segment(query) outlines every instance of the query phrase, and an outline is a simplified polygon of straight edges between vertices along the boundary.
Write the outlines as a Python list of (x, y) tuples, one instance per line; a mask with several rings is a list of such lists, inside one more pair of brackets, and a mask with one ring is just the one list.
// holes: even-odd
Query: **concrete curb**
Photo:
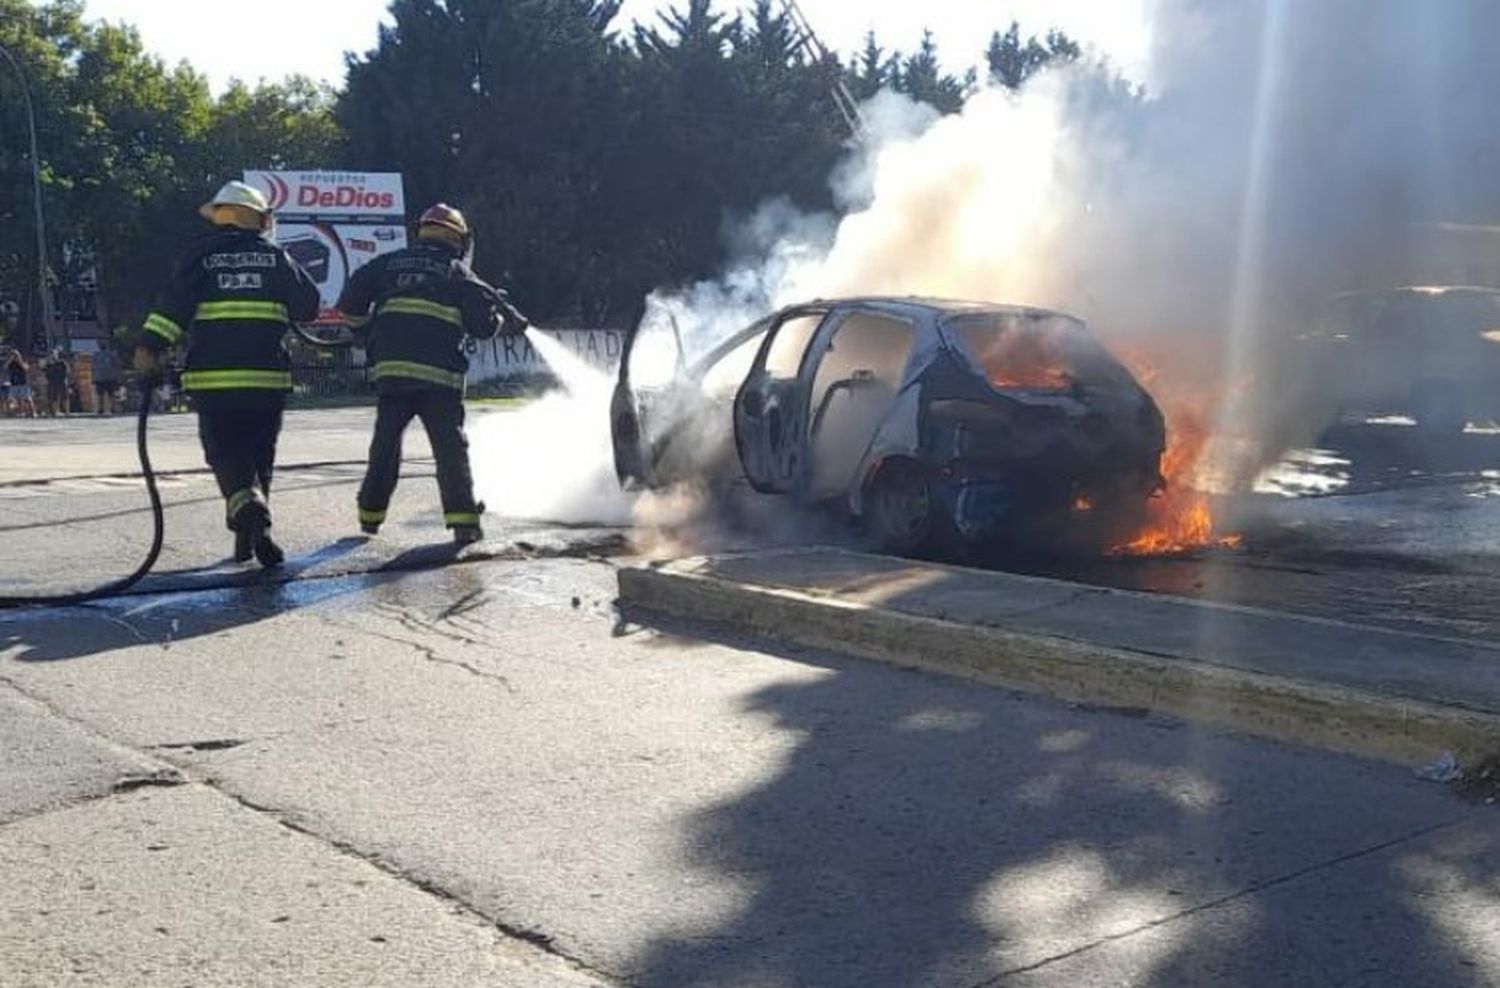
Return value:
[(1500, 716), (1453, 706), (1395, 698), (1329, 684), (1292, 679), (1101, 646), (1082, 641), (958, 623), (669, 568), (623, 568), (618, 577), (622, 607), (721, 626), (766, 639), (958, 676), (1083, 704), (1148, 711), (1251, 734), (1405, 764), (1425, 764), (1447, 750), (1469, 757), (1500, 751)]

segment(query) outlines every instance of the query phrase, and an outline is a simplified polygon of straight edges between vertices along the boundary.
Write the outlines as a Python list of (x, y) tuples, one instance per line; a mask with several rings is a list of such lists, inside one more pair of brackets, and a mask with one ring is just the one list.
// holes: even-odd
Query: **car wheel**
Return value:
[(929, 482), (918, 468), (911, 464), (893, 463), (880, 468), (867, 493), (865, 514), (871, 533), (886, 551), (901, 555), (908, 555), (932, 548), (939, 528), (939, 509)]
[(1456, 435), (1463, 432), (1467, 424), (1467, 417), (1461, 396), (1453, 384), (1446, 382), (1428, 382), (1418, 387), (1413, 394), (1412, 405), (1419, 428), (1424, 432), (1436, 435)]

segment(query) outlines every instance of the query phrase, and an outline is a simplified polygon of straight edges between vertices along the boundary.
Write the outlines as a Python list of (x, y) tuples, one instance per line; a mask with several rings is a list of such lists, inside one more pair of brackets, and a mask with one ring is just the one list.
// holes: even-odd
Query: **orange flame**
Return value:
[(998, 389), (1016, 388), (1045, 390), (1062, 390), (1072, 384), (1066, 361), (1043, 333), (1007, 332), (986, 340), (977, 355), (991, 384)]
[[(1194, 488), (1193, 482), (1211, 435), (1196, 402), (1158, 392), (1156, 396), (1166, 419), (1168, 444), (1162, 459), (1161, 471), (1165, 482), (1164, 489), (1148, 502), (1145, 522), (1134, 535), (1111, 548), (1109, 555), (1137, 557), (1179, 554), (1208, 547), (1231, 548), (1242, 544), (1241, 536), (1217, 533), (1209, 496)], [(1142, 365), (1132, 368), (1143, 385), (1150, 387), (1160, 376), (1154, 366)]]

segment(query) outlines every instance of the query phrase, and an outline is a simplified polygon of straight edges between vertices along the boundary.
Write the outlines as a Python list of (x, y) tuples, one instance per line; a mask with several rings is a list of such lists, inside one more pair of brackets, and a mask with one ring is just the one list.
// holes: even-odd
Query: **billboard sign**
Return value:
[(350, 274), (375, 257), (407, 246), (403, 182), (400, 173), (245, 171), (243, 180), (267, 196), (276, 219), (275, 241), (307, 270), (319, 287), (322, 300), (319, 322), (337, 322), (333, 309)]

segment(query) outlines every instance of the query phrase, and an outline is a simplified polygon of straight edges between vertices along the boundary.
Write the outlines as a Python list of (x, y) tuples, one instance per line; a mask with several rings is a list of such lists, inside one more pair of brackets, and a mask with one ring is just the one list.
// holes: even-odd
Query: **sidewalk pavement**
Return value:
[(628, 608), (718, 624), (770, 639), (953, 673), (1076, 702), (1166, 714), (1260, 735), (1391, 760), (1418, 764), (1452, 751), (1469, 760), (1500, 751), (1500, 644), (1412, 634), (1309, 617), (820, 548), (705, 557), (620, 571), (621, 604)]

